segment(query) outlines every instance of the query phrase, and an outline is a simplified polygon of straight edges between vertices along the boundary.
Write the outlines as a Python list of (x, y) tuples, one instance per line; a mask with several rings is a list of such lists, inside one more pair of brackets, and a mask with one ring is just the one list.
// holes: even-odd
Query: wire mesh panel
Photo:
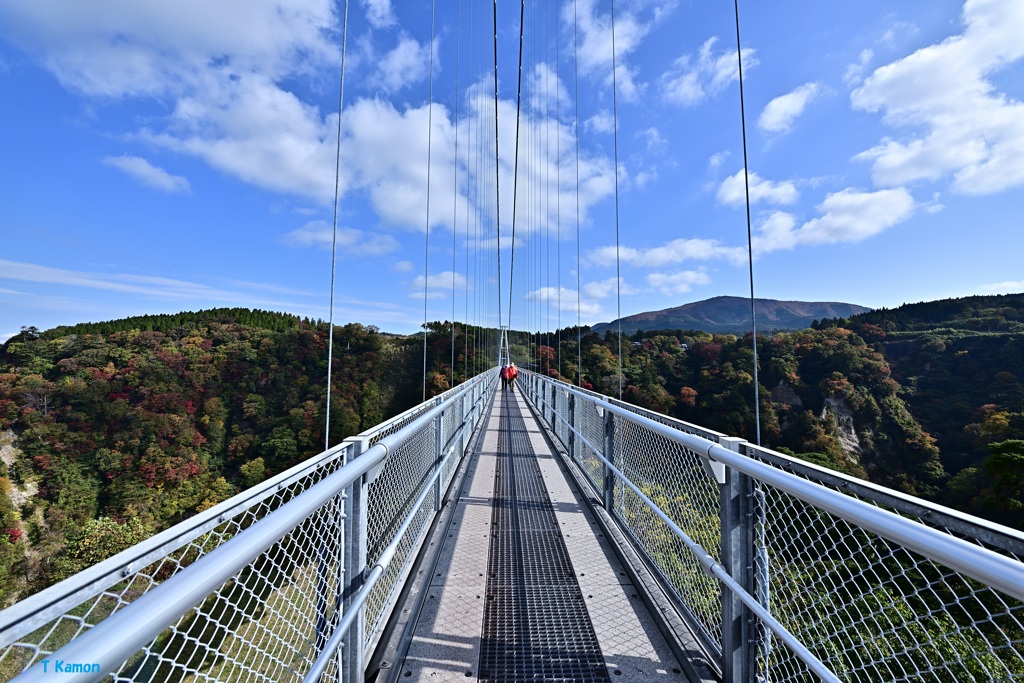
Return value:
[[(698, 455), (681, 445), (626, 418), (616, 415), (614, 427), (614, 464), (671, 519), (710, 554), (720, 559), (719, 493), (717, 484), (707, 473)], [(708, 644), (717, 650), (721, 643), (721, 595), (718, 582), (703, 571), (693, 554), (687, 551), (683, 543), (643, 500), (620, 481), (614, 494), (614, 516), (669, 584)]]
[[(24, 620), (25, 628), (11, 627), (6, 645), (0, 653), (0, 680), (8, 680), (21, 671), (44, 659), (75, 638), (168, 579), (180, 573), (196, 561), (341, 467), (346, 453), (342, 450), (305, 467), (296, 474), (274, 482), (263, 490), (242, 494), (211, 510), (214, 520), (224, 520), (207, 532), (196, 535), (190, 532), (202, 519), (180, 525), (180, 536), (169, 530), (173, 538), (161, 548), (161, 557), (133, 571), (130, 557), (125, 559), (125, 568), (80, 591), (67, 591), (70, 601), (81, 592), (82, 600), (68, 605), (51, 620), (46, 620), (47, 611), (40, 611)], [(256, 590), (252, 570), (233, 579), (232, 588), (220, 593), (217, 610), (230, 616), (220, 621), (249, 622), (255, 611), (249, 604), (248, 594)], [(313, 542), (313, 537), (326, 548), (337, 547), (336, 533), (328, 534), (322, 524), (307, 526), (293, 541), (286, 541), (289, 548), (301, 548)], [(215, 625), (217, 611), (210, 608), (212, 616), (204, 617), (198, 612), (178, 623), (187, 635), (195, 624), (202, 622), (207, 631), (223, 641), (225, 633)], [(162, 650), (152, 649), (149, 654), (172, 670), (178, 665), (180, 658)], [(296, 562), (278, 563), (273, 570), (275, 581), (284, 581), (283, 568), (308, 572), (308, 567)], [(337, 562), (337, 558), (329, 553), (315, 560), (323, 565)], [(135, 555), (145, 558), (154, 553), (146, 553), (145, 543), (141, 545)], [(275, 563), (269, 558), (258, 566), (270, 568)], [(322, 610), (327, 619), (332, 618), (331, 608)], [(16, 607), (4, 613), (18, 617)], [(240, 602), (232, 607), (227, 606), (234, 597)], [(225, 506), (234, 510), (218, 515)], [(198, 660), (204, 662), (208, 653), (204, 653)], [(144, 677), (140, 680), (163, 680)], [(19, 632), (33, 626), (27, 633)], [(44, 623), (34, 626), (42, 618)]]
[[(315, 458), (0, 613), (0, 680), (6, 681), (47, 658), (93, 628), (109, 642), (117, 642), (132, 634), (109, 631), (104, 620), (172, 579), (217, 584), (205, 598), (184, 604), (176, 614), (184, 614), (115, 670), (115, 680), (148, 681), (185, 680), (256, 681), (300, 680), (324, 647), (339, 621), (339, 600), (348, 581), (344, 575), (345, 553), (358, 539), (344, 539), (343, 504), (353, 477), (320, 487), (312, 499), (309, 490), (343, 468), (350, 472), (365, 472), (368, 465), (348, 462), (354, 447), (349, 443)], [(435, 511), (435, 497), (427, 495), (417, 511), (415, 503), (432, 480), (442, 454), (451, 453), (442, 473), (442, 486), (449, 482), (472, 431), (482, 415), (479, 403), (493, 390), (494, 372), (490, 371), (446, 394), (441, 402), (444, 413), (421, 429), (412, 424), (436, 408), (432, 401), (361, 435), (358, 441), (375, 443), (390, 436), (389, 459), (367, 492), (365, 554), (373, 563), (392, 542), (398, 550), (367, 600), (367, 632), (378, 631), (386, 618), (389, 601), (409, 567)], [(259, 548), (263, 550), (249, 562), (219, 552), (216, 566), (228, 569), (213, 579), (189, 571), (192, 565), (247, 531), (246, 539), (269, 528), (277, 528)], [(449, 431), (450, 443), (438, 444), (439, 428)], [(408, 515), (413, 515), (400, 539), (395, 536)], [(338, 674), (331, 663), (324, 680), (335, 680)], [(477, 408), (467, 410), (463, 395), (472, 396)]]
[[(389, 459), (379, 476), (368, 488), (367, 521), (367, 558), (371, 562), (380, 556), (385, 547), (391, 542), (405, 518), (413, 512), (413, 507), (423, 488), (431, 479), (435, 464), (436, 421), (431, 421), (430, 425), (405, 442)], [(366, 628), (368, 633), (374, 632), (385, 615), (385, 607), (396, 588), (406, 563), (419, 545), (420, 536), (433, 513), (434, 498), (429, 496), (422, 503), (413, 523), (406, 532), (392, 565), (377, 584), (367, 602)]]
[[(567, 420), (569, 413), (569, 395), (567, 391), (561, 390), (557, 390), (555, 396), (556, 402), (553, 421), (556, 435), (564, 446), (569, 443), (569, 425)], [(562, 419), (557, 419), (562, 416)]]
[[(605, 471), (597, 455), (606, 455), (647, 501), (616, 476), (611, 511), (628, 537), (658, 570), (711, 653), (725, 658), (722, 581), (709, 575), (666, 520), (670, 520), (704, 553), (723, 564), (723, 501), (717, 482), (708, 469), (734, 462), (731, 476), (750, 477), (748, 512), (741, 516), (750, 558), (731, 570), (751, 574), (749, 583), (734, 575), (734, 591), (753, 586), (744, 598), (766, 609), (767, 615), (752, 623), (749, 640), (729, 645), (753, 650), (757, 681), (816, 681), (815, 665), (845, 681), (1024, 681), (1024, 605), (1012, 583), (1002, 579), (1003, 592), (969, 577), (972, 547), (960, 544), (967, 562), (945, 558), (962, 572), (931, 558), (941, 557), (919, 542), (908, 541), (917, 551), (892, 540), (896, 523), (911, 520), (918, 538), (966, 540), (978, 548), (978, 563), (989, 550), (1010, 559), (1007, 577), (1023, 575), (1024, 534), (939, 507), (919, 499), (838, 474), (750, 444), (736, 444), (746, 461), (768, 464), (773, 470), (754, 469), (725, 457), (725, 449), (715, 445), (722, 435), (582, 390), (564, 388), (573, 395), (563, 403), (554, 395), (555, 431), (600, 498), (607, 501)], [(869, 519), (847, 511), (863, 502), (885, 511), (889, 525), (862, 527), (848, 519)], [(614, 412), (612, 449), (603, 452), (607, 413)], [(793, 483), (800, 479), (822, 486), (810, 494)], [(716, 464), (709, 457), (716, 447), (722, 461)], [(699, 445), (701, 455), (682, 444)], [(799, 499), (788, 490), (805, 491)]]
[[(998, 681), (1024, 678), (1024, 605), (950, 569), (778, 491), (761, 486), (765, 500), (764, 535), (768, 591), (773, 614), (843, 680), (932, 681)], [(760, 664), (773, 681), (811, 680), (787, 649), (772, 647)]]
[(578, 437), (575, 441), (575, 449), (574, 458), (599, 496), (603, 488), (603, 465), (598, 457), (604, 444), (605, 432), (605, 422), (604, 413), (596, 404), (586, 401), (577, 401), (575, 407), (576, 428)]

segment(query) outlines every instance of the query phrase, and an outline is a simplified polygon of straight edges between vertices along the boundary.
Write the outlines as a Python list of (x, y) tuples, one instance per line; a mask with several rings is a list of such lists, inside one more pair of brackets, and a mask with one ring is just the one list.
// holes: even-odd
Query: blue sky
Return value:
[[(343, 4), (322, 0), (94, 0), (4, 0), (0, 10), (0, 340), (21, 329), (220, 306), (272, 309), (328, 318)], [(1017, 0), (920, 0), (832, 3), (792, 0), (781, 3), (740, 2), (756, 293), (765, 298), (847, 302), (876, 307), (956, 296), (1024, 291), (1024, 40), (1024, 4)], [(534, 329), (603, 321), (627, 314), (749, 292), (739, 99), (732, 2), (621, 0), (615, 5), (615, 78), (612, 74), (610, 2), (533, 0), (526, 5), (518, 170), (514, 182), (519, 3), (498, 1), (499, 151), (502, 310), (508, 316), (514, 191), (516, 200), (512, 327)], [(498, 295), (491, 3), (436, 0), (432, 35), (429, 1), (352, 0), (349, 7), (342, 131), (335, 321), (359, 321), (396, 332), (414, 332), (426, 317), (495, 324)], [(616, 278), (616, 183), (618, 188), (619, 273)]]

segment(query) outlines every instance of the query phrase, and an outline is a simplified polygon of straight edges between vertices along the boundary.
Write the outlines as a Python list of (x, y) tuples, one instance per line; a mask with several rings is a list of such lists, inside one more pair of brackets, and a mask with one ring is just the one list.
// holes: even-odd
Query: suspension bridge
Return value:
[[(527, 370), (510, 390), (500, 387), (497, 368), (509, 359), (505, 336), (498, 333), (488, 368), (436, 397), (423, 404), (335, 445), (327, 434), (324, 452), (151, 538), (0, 612), (0, 670), (5, 680), (24, 681), (686, 681), (1024, 681), (1024, 534), (807, 463), (761, 446), (625, 403), (616, 399)], [(517, 114), (508, 265), (503, 267), (498, 151), (498, 60), (494, 50), (493, 187), (484, 186), (484, 128), (465, 146), (478, 150), (475, 196), (495, 198), (496, 270), (480, 269), (479, 279), (497, 282), (497, 291), (472, 306), (491, 309), (495, 330), (511, 329), (518, 222), (531, 219), (534, 232), (552, 216), (548, 195), (533, 194), (526, 219), (518, 210), (519, 118)], [(528, 252), (529, 277), (543, 282), (543, 253)], [(520, 4), (520, 98), (525, 0)], [(476, 215), (471, 236), (480, 244), (484, 229)], [(526, 322), (543, 328), (538, 308)]]
[(75, 680), (176, 681), (460, 680), (905, 681), (1017, 680), (1024, 664), (1024, 536), (1010, 530), (527, 371), (515, 391), (499, 390), (496, 370), (491, 370), (0, 613), (1, 665), (17, 681)]

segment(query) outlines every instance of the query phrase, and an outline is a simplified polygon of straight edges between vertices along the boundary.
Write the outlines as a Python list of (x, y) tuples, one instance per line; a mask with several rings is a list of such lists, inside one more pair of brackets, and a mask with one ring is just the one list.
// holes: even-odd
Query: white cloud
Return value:
[(546, 287), (541, 288), (528, 292), (525, 297), (526, 301), (552, 302), (558, 310), (575, 313), (578, 309), (582, 320), (594, 320), (604, 315), (604, 311), (599, 303), (580, 297), (577, 306), (578, 294), (576, 290), (566, 288)]
[(792, 215), (782, 212), (774, 212), (762, 223), (754, 240), (754, 251), (759, 255), (773, 251), (792, 248), (802, 244), (856, 243), (880, 233), (908, 219), (915, 208), (914, 199), (906, 189), (899, 188), (865, 192), (850, 188), (828, 195), (817, 208), (821, 215), (795, 229), (796, 221)]
[(656, 167), (652, 169), (636, 173), (632, 180), (637, 188), (643, 189), (658, 179), (658, 175)]
[(786, 94), (774, 98), (766, 105), (759, 118), (758, 125), (761, 129), (770, 132), (789, 132), (795, 120), (817, 96), (820, 90), (819, 84), (812, 82), (805, 84)]
[(716, 170), (721, 167), (730, 155), (730, 151), (724, 151), (722, 152), (717, 152), (709, 157), (708, 164), (710, 170)]
[[(184, 280), (156, 276), (119, 273), (104, 273), (77, 271), (0, 259), (0, 279), (60, 285), (64, 288), (83, 288), (137, 295), (159, 300), (189, 301), (192, 305), (207, 305), (214, 302), (248, 305), (278, 306), (286, 308), (295, 306), (294, 302), (264, 301), (261, 296), (248, 292), (220, 289), (203, 284)], [(244, 283), (249, 289), (259, 288), (249, 283)]]
[(177, 192), (190, 193), (190, 186), (188, 180), (184, 177), (172, 175), (163, 169), (153, 165), (145, 159), (133, 156), (124, 155), (119, 157), (107, 157), (102, 160), (104, 164), (118, 169), (147, 185), (163, 191), (173, 193)]
[[(571, 27), (576, 20), (579, 33), (578, 58), (581, 71), (586, 75), (600, 77), (605, 87), (610, 87), (613, 81), (612, 70), (612, 27), (610, 14), (600, 14), (596, 8), (596, 0), (579, 0), (575, 3), (565, 3), (563, 11), (563, 22)], [(620, 7), (615, 16), (614, 38), (616, 67), (614, 80), (619, 94), (628, 101), (636, 100), (645, 88), (636, 82), (636, 72), (628, 63), (629, 56), (638, 46), (662, 14), (656, 11), (652, 22), (643, 23), (631, 11), (623, 11)]]
[[(400, 246), (397, 240), (390, 235), (378, 232), (371, 233), (349, 228), (339, 228), (336, 237), (337, 252), (339, 256), (379, 256), (398, 250)], [(292, 246), (305, 247), (311, 246), (330, 249), (335, 242), (333, 227), (325, 221), (313, 221), (285, 235), (285, 241)]]
[[(623, 247), (618, 248), (620, 262), (642, 267), (657, 268), (667, 265), (680, 263), (690, 260), (699, 261), (724, 259), (734, 263), (744, 263), (747, 257), (745, 249), (725, 246), (716, 240), (695, 238), (686, 239), (680, 238), (657, 247), (642, 249)], [(616, 263), (616, 246), (606, 246), (588, 252), (588, 259), (598, 265), (608, 266)]]
[(363, 0), (363, 4), (366, 9), (366, 14), (368, 22), (375, 28), (386, 28), (394, 24), (396, 20), (390, 0)]
[(654, 127), (650, 127), (638, 132), (637, 136), (645, 141), (646, 148), (650, 152), (662, 151), (667, 145), (667, 141), (662, 137), (658, 129)]
[(556, 111), (560, 112), (563, 116), (572, 109), (572, 102), (567, 87), (555, 71), (546, 63), (536, 64), (528, 76), (526, 90), (528, 94), (528, 105), (536, 113), (546, 116), (554, 116)]
[[(715, 35), (702, 45), (696, 56), (689, 54), (684, 55), (675, 60), (673, 69), (662, 75), (660, 81), (662, 95), (667, 101), (686, 106), (693, 106), (720, 93), (731, 83), (738, 80), (738, 64), (735, 50), (716, 53), (713, 48), (718, 39)], [(742, 52), (744, 72), (754, 68), (759, 64), (753, 49), (745, 48)]]
[[(331, 38), (339, 28), (332, 0), (306, 0), (300, 4), (276, 0), (227, 0), (215, 3), (193, 0), (170, 3), (98, 0), (87, 7), (58, 0), (10, 0), (0, 4), (0, 34), (27, 50), (68, 88), (93, 98), (143, 98), (167, 106), (166, 116), (149, 116), (147, 127), (127, 135), (200, 159), (217, 170), (263, 189), (303, 196), (328, 205), (334, 197), (337, 112), (323, 111), (304, 97), (301, 81), (334, 72), (340, 56)], [(344, 109), (340, 192), (364, 194), (384, 225), (426, 230), (428, 118), (432, 118), (430, 136), (431, 196), (446, 198), (430, 216), (431, 226), (447, 225), (478, 210), (494, 221), (493, 198), (481, 196), (477, 207), (467, 197), (477, 181), (475, 165), (464, 159), (494, 158), (493, 139), (469, 133), (494, 124), (493, 85), (485, 80), (469, 87), (457, 122), (443, 105), (398, 106), (376, 98), (355, 101)], [(524, 117), (525, 134), (536, 140), (540, 130), (550, 134), (551, 148), (520, 162), (520, 191), (537, 196), (542, 182), (560, 175), (563, 185), (551, 197), (549, 212), (576, 203), (574, 128), (536, 112)], [(586, 223), (590, 209), (614, 191), (614, 169), (609, 158), (584, 151), (580, 159), (580, 220)], [(502, 125), (498, 151), (502, 210), (511, 208), (515, 126)], [(417, 74), (401, 70), (407, 53), (430, 48), (402, 38), (406, 46), (381, 60), (379, 76), (388, 88), (400, 88)], [(515, 101), (499, 101), (499, 119), (515, 121)], [(630, 46), (631, 21), (622, 21), (623, 45)], [(455, 127), (460, 133), (459, 160), (455, 158)]]
[[(377, 59), (377, 68), (372, 81), (385, 90), (392, 93), (426, 79), (431, 61), (431, 44), (421, 44), (415, 39), (407, 35), (399, 38), (398, 44), (393, 49)], [(433, 62), (435, 70), (438, 68), (437, 51), (438, 44), (436, 40), (433, 44), (434, 58)]]
[(1006, 281), (1002, 282), (985, 284), (980, 286), (980, 290), (991, 293), (1017, 293), (1024, 292), (1024, 280)]
[(586, 129), (593, 132), (609, 134), (613, 133), (615, 129), (615, 124), (613, 116), (606, 110), (602, 110), (585, 120), (584, 125)]
[(964, 32), (875, 70), (851, 96), (853, 108), (884, 113), (884, 123), (910, 131), (901, 139), (886, 139), (854, 158), (873, 162), (872, 177), (877, 186), (890, 187), (923, 180), (935, 181), (952, 175), (952, 190), (961, 194), (985, 195), (1024, 185), (1024, 105), (998, 91), (988, 77), (1024, 57), (1024, 42), (1020, 39), (1024, 18), (1024, 4), (1017, 0), (967, 0), (963, 10)]
[(667, 296), (672, 296), (690, 292), (696, 286), (709, 284), (711, 280), (705, 271), (701, 270), (694, 271), (679, 271), (671, 273), (650, 273), (646, 279), (648, 284)]
[[(444, 106), (434, 104), (432, 115), (427, 105), (399, 111), (391, 103), (377, 99), (360, 100), (347, 109), (344, 118), (343, 165), (348, 171), (346, 189), (359, 189), (366, 192), (375, 211), (385, 223), (418, 230), (426, 230), (426, 206), (428, 151), (430, 156), (430, 190), (436, 196), (446, 198), (447, 210), (437, 207), (431, 214), (431, 227), (451, 223), (450, 205), (456, 191), (454, 184), (454, 129)], [(464, 204), (467, 200), (460, 191), (457, 202)], [(432, 129), (428, 137), (428, 120)]]
[[(762, 178), (754, 172), (749, 173), (749, 186), (750, 200), (752, 205), (763, 201), (768, 203), (785, 205), (795, 203), (799, 197), (799, 193), (795, 185), (790, 181), (773, 182)], [(746, 199), (744, 169), (740, 169), (737, 173), (725, 179), (721, 184), (717, 193), (718, 201), (724, 204), (739, 205), (745, 204)]]
[(391, 266), (392, 270), (399, 272), (411, 272), (413, 269), (413, 265), (411, 261), (406, 260), (402, 260), (395, 263)]
[(444, 271), (425, 278), (423, 275), (417, 276), (410, 285), (413, 291), (409, 294), (409, 298), (423, 298), (425, 289), (427, 299), (438, 299), (452, 296), (453, 286), (456, 291), (461, 291), (465, 289), (467, 281), (464, 275), (451, 271)]
[(299, 3), (282, 0), (227, 0), (212, 3), (205, 0), (180, 0), (172, 3), (129, 0), (97, 0), (88, 4), (49, 0), (6, 0), (0, 7), (0, 33), (38, 58), (64, 85), (88, 95), (106, 97), (139, 96), (181, 96), (202, 91), (213, 96), (227, 81), (251, 73), (265, 73), (271, 80), (309, 70), (310, 66), (338, 62), (338, 52), (328, 33), (338, 23), (332, 0), (309, 0)]
[(857, 62), (850, 64), (846, 69), (843, 76), (843, 82), (847, 85), (852, 87), (862, 81), (864, 72), (874, 56), (872, 49), (864, 49), (860, 54)]
[(617, 292), (622, 295), (633, 295), (638, 293), (638, 290), (625, 282), (624, 278), (618, 278), (612, 277), (604, 280), (591, 282), (584, 284), (582, 288), (585, 295), (593, 299), (601, 299), (609, 297)]
[(317, 109), (261, 76), (250, 75), (227, 84), (215, 96), (209, 92), (196, 93), (178, 100), (168, 128), (162, 132), (143, 130), (140, 137), (169, 149), (201, 158), (213, 167), (249, 183), (274, 191), (292, 193), (326, 202), (333, 198), (336, 116), (323, 120)]

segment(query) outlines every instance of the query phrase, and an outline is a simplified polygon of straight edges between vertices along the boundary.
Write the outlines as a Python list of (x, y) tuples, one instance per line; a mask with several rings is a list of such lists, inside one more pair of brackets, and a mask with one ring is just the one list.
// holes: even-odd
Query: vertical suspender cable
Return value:
[(515, 151), (513, 182), (512, 231), (510, 261), (508, 327), (511, 331), (511, 318), (514, 269), (516, 220), (517, 212), (518, 162), (519, 152), (519, 141), (521, 98), (522, 70), (523, 40), (523, 27), (525, 8), (525, 0), (521, 0), (521, 8), (519, 38), (519, 60), (517, 94), (517, 103)]
[(757, 343), (752, 243), (748, 157), (745, 121), (745, 108), (743, 84), (742, 58), (738, 4), (738, 0), (734, 0), (734, 5), (739, 85), (742, 141), (744, 162), (744, 173), (749, 272), (751, 322), (753, 353), (753, 371), (756, 444), (761, 445)]
[(432, 117), (432, 87), (434, 39), (434, 12), (435, 4), (432, 0), (431, 7), (431, 31), (430, 52), (428, 64), (429, 73), (428, 78), (428, 137), (426, 207), (425, 256), (424, 287), (423, 293), (424, 299), (424, 325), (423, 348), (423, 378), (422, 401), (426, 402), (427, 370), (427, 348), (428, 322), (427, 318), (429, 273), (429, 243), (430, 221), (430, 191), (431, 169)]
[(334, 199), (331, 269), (330, 287), (329, 325), (326, 410), (325, 427), (325, 450), (330, 448), (330, 418), (332, 379), (333, 339), (333, 323), (337, 246), (337, 233), (338, 223), (340, 187), (340, 153), (342, 133), (342, 116), (344, 96), (345, 63), (347, 34), (348, 0), (346, 0), (344, 7), (343, 29), (340, 80), (339, 95), (339, 107), (337, 131), (336, 167)]
[[(469, 120), (467, 117), (467, 133), (466, 154), (466, 178), (467, 200), (464, 249), (465, 253), (465, 269), (464, 292), (465, 309), (464, 320), (464, 380), (470, 379), (468, 360), (469, 356), (469, 328), (470, 324), (469, 305), (470, 257), (469, 237), (470, 209), (472, 203), (468, 200), (471, 193), (470, 156), (470, 151), (472, 147), (472, 135)], [(473, 36), (473, 6), (470, 2), (470, 12), (469, 35)], [(470, 44), (470, 73), (472, 74), (474, 52)], [(460, 98), (460, 94), (456, 88), (456, 96)], [(460, 4), (460, 22), (461, 20), (461, 1)], [(456, 126), (458, 122), (456, 117)]]
[[(550, 166), (546, 161), (550, 151), (550, 123), (548, 109), (550, 97), (549, 84), (549, 68), (545, 68), (544, 75), (545, 104), (544, 109), (545, 132), (544, 153), (541, 158), (545, 160), (544, 166), (545, 172), (545, 206), (544, 210), (545, 232), (545, 272), (544, 285), (549, 291), (550, 281)], [(550, 350), (551, 338), (550, 295), (544, 298), (546, 306), (546, 316), (545, 335), (546, 345)], [(545, 65), (548, 65), (549, 29), (549, 13), (547, 0), (545, 0), (545, 46), (544, 53)]]
[[(496, 209), (497, 259), (498, 276), (497, 281), (497, 302), (499, 343), (500, 345), (500, 329), (502, 320), (501, 295), (501, 234), (500, 211), (500, 188), (499, 181), (500, 177), (499, 158), (498, 97), (498, 39), (497, 16), (497, 0), (494, 0), (492, 10), (494, 42), (493, 52), (494, 62), (494, 111), (495, 125), (494, 129), (495, 151), (495, 187)], [(498, 348), (497, 364), (501, 364), (501, 349)]]
[(578, 67), (577, 14), (577, 1), (573, 0), (574, 17), (573, 30), (573, 49), (575, 96), (575, 113), (574, 134), (575, 139), (576, 203), (576, 257), (577, 289), (577, 382), (578, 386), (583, 386), (582, 365), (581, 289), (580, 226), (580, 200), (579, 195), (580, 183), (579, 160), (579, 139), (580, 135), (579, 122), (579, 90)]
[(560, 43), (557, 16), (557, 2), (555, 6), (556, 16), (555, 83), (555, 111), (556, 133), (556, 233), (557, 291), (556, 309), (557, 313), (557, 336), (556, 340), (558, 352), (558, 367), (559, 379), (562, 379), (561, 340), (561, 255), (560, 198), (561, 194), (560, 175), (561, 160), (560, 151), (560, 114), (558, 80), (558, 70), (560, 53), (559, 49)]
[(459, 77), (461, 38), (461, 0), (457, 4), (456, 72), (455, 83), (455, 96), (454, 113), (455, 137), (453, 205), (452, 230), (452, 298), (450, 387), (455, 387), (455, 345), (456, 309), (456, 249), (458, 189), (458, 177), (459, 123), (458, 119), (459, 103)]
[(616, 289), (618, 336), (618, 398), (622, 401), (623, 387), (621, 297), (619, 218), (618, 160), (617, 131), (618, 130), (617, 115), (616, 55), (615, 44), (615, 11), (614, 0), (612, 0), (611, 5), (612, 70), (613, 82), (613, 129), (615, 196), (615, 223), (616, 245)]

